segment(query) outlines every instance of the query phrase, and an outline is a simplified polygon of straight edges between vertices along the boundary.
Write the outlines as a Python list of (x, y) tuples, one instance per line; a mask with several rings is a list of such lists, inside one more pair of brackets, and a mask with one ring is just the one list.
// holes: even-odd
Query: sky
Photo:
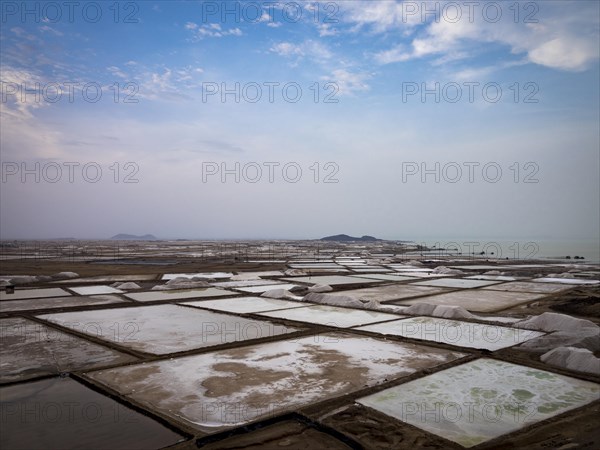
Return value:
[(387, 1), (288, 2), (152, 1), (124, 2), (2, 2), (0, 134), (2, 173), (0, 200), (0, 239), (108, 238), (117, 233), (152, 234), (160, 238), (232, 239), (310, 239), (340, 233), (398, 239), (480, 237), (552, 240), (571, 239), (600, 241), (600, 123), (599, 84), (600, 1), (483, 2)]

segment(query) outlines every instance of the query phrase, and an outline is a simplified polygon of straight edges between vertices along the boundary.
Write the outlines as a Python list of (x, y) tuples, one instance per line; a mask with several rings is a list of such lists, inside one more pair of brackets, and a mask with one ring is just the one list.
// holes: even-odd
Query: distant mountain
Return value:
[(140, 235), (142, 236), (128, 234), (124, 234), (120, 233), (122, 234), (118, 234), (111, 237), (110, 240), (157, 240), (157, 239), (154, 235), (150, 234)]
[(358, 241), (363, 241), (370, 242), (379, 241), (382, 239), (378, 239), (372, 236), (365, 235), (361, 237), (355, 237), (344, 234), (338, 234), (340, 235), (328, 236), (320, 239), (320, 240), (327, 241), (345, 242)]

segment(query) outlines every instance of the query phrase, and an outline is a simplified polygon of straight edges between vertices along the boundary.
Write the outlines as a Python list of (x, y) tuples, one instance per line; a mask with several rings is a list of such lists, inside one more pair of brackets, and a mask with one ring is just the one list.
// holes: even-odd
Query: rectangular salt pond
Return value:
[(160, 423), (140, 413), (69, 378), (57, 377), (33, 382), (2, 387), (0, 389), (0, 406), (2, 413), (2, 431), (0, 435), (0, 448), (16, 450), (53, 449), (74, 449), (79, 448), (103, 450), (107, 449), (124, 450), (147, 448), (160, 448), (173, 445), (185, 438)]
[(73, 287), (69, 287), (69, 289), (75, 292), (80, 295), (87, 295), (110, 294), (119, 294), (124, 292), (120, 290), (109, 286), (98, 285), (93, 286), (87, 286)]
[(72, 295), (72, 294), (60, 288), (43, 288), (39, 289), (15, 289), (14, 293), (8, 295), (4, 290), (0, 291), (0, 301), (9, 300), (16, 300), (34, 298), (59, 297)]
[(387, 269), (380, 267), (375, 267), (371, 268), (367, 267), (352, 267), (352, 271), (359, 273), (375, 273), (388, 272), (392, 272), (392, 270), (391, 269)]
[(322, 325), (344, 328), (396, 319), (402, 316), (374, 311), (345, 308), (323, 305), (317, 305), (308, 307), (258, 313), (263, 316)]
[(600, 385), (590, 382), (510, 363), (485, 358), (470, 362), (396, 386), (357, 400), (361, 404), (455, 442), (465, 447), (471, 447), (592, 402), (600, 398)]
[(460, 306), (472, 312), (494, 312), (509, 308), (523, 303), (527, 303), (538, 299), (544, 297), (544, 294), (519, 292), (496, 291), (488, 290), (478, 289), (476, 290), (465, 290), (441, 294), (410, 300), (404, 300), (396, 303), (399, 305), (411, 305), (417, 303), (428, 303), (438, 305)]
[(487, 280), (494, 281), (515, 281), (518, 279), (515, 277), (510, 276), (490, 275), (472, 275), (474, 276), (469, 276), (465, 278), (470, 279)]
[(495, 281), (481, 280), (466, 279), (447, 278), (443, 279), (440, 279), (424, 281), (420, 281), (412, 284), (423, 286), (441, 287), (454, 288), (458, 288), (467, 289), (480, 287), (493, 285), (499, 283)]
[(242, 314), (293, 308), (304, 307), (308, 304), (284, 300), (256, 297), (237, 297), (232, 299), (206, 300), (194, 302), (187, 302), (182, 305), (222, 311)]
[(233, 277), (233, 273), (219, 272), (212, 272), (210, 273), (174, 273), (164, 274), (160, 279), (164, 281), (168, 281), (177, 278), (186, 278), (191, 279), (196, 277), (200, 278), (211, 279), (225, 279)]
[(409, 281), (416, 280), (416, 278), (393, 274), (377, 274), (373, 274), (363, 275), (354, 275), (355, 277), (371, 279), (386, 281), (399, 281), (397, 282), (405, 281)]
[(279, 271), (254, 271), (252, 272), (241, 272), (231, 277), (231, 281), (249, 280), (253, 280), (262, 277), (274, 277), (283, 276), (283, 272)]
[(141, 302), (147, 302), (173, 300), (180, 300), (194, 298), (205, 298), (235, 295), (235, 292), (214, 288), (208, 288), (204, 289), (172, 290), (153, 291), (130, 293), (125, 294), (125, 296), (133, 300)]
[(427, 272), (413, 272), (403, 271), (398, 273), (401, 274), (399, 275), (417, 278), (428, 279), (436, 279), (441, 278), (450, 277), (453, 275), (445, 274), (435, 274)]
[(431, 295), (446, 292), (448, 289), (423, 286), (416, 286), (413, 284), (394, 284), (390, 285), (383, 285), (365, 288), (348, 290), (338, 292), (338, 294), (352, 297), (364, 300), (375, 300), (381, 302), (389, 301), (407, 298)]
[(320, 335), (278, 341), (141, 364), (132, 365), (88, 373), (89, 377), (119, 392), (123, 395), (204, 432), (212, 433), (248, 423), (257, 419), (269, 417), (317, 402), (347, 394), (428, 368), (461, 358), (464, 354), (414, 344), (394, 342), (365, 337), (358, 337), (341, 333), (328, 333)]
[(256, 286), (238, 287), (237, 290), (249, 293), (263, 293), (270, 290), (277, 289), (281, 289), (288, 290), (293, 288), (297, 286), (296, 284), (287, 284), (281, 283), (279, 284), (272, 284)]
[(356, 329), (389, 335), (402, 336), (408, 338), (432, 341), (462, 347), (484, 349), (492, 351), (516, 345), (544, 334), (540, 332), (525, 331), (513, 328), (429, 317), (416, 317), (396, 321), (360, 327)]
[(531, 281), (545, 283), (555, 283), (575, 285), (595, 285), (600, 284), (600, 280), (590, 280), (580, 279), (545, 277), (541, 277), (543, 278), (538, 278)]
[(86, 369), (91, 369), (111, 364), (127, 363), (135, 360), (135, 358), (117, 351), (96, 344), (36, 322), (23, 318), (15, 317), (11, 318), (0, 319), (0, 382), (17, 381), (40, 376), (55, 374), (67, 371)]
[(57, 297), (46, 298), (30, 299), (11, 301), (6, 301), (0, 302), (0, 312), (22, 311), (74, 307), (119, 303), (130, 303), (118, 297), (113, 295), (100, 295), (96, 296), (83, 297), (79, 296)]
[(276, 336), (293, 332), (298, 329), (260, 320), (252, 320), (232, 315), (176, 305), (155, 305), (124, 308), (62, 313), (37, 316), (41, 319), (142, 352), (156, 354), (166, 354), (207, 347), (233, 342)]
[(293, 282), (298, 282), (310, 284), (324, 284), (332, 286), (337, 285), (343, 285), (376, 283), (380, 283), (380, 280), (369, 279), (357, 277), (340, 275), (324, 275), (326, 276), (295, 277), (289, 278), (285, 278), (282, 280)]
[(231, 281), (211, 283), (212, 286), (224, 288), (235, 288), (255, 286), (271, 285), (278, 284), (278, 281), (258, 279), (260, 280), (245, 280)]
[(331, 269), (342, 268), (337, 264), (333, 263), (329, 264), (315, 263), (292, 263), (288, 265), (290, 268), (303, 269)]
[(155, 280), (158, 275), (152, 274), (145, 275), (141, 274), (139, 275), (119, 275), (99, 276), (79, 278), (56, 281), (51, 283), (54, 284), (94, 283), (109, 283), (118, 282), (141, 281), (148, 281)]
[(400, 265), (389, 264), (386, 266), (393, 268), (395, 271), (400, 272), (417, 272), (428, 273), (433, 271), (433, 269), (427, 268), (421, 268), (412, 266)]
[(509, 282), (482, 288), (486, 290), (496, 290), (514, 292), (550, 293), (560, 292), (571, 289), (571, 286), (567, 286), (558, 284), (525, 282)]

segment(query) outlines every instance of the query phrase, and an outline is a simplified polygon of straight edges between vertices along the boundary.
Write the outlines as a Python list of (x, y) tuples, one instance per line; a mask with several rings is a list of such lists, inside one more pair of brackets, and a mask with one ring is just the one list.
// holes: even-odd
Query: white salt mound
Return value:
[(541, 361), (547, 364), (565, 368), (570, 370), (600, 375), (600, 358), (595, 357), (593, 353), (586, 349), (570, 347), (558, 347), (548, 352), (541, 356)]
[(550, 312), (546, 312), (540, 315), (535, 316), (526, 320), (520, 321), (514, 324), (515, 327), (549, 332), (556, 331), (577, 332), (585, 328), (589, 328), (596, 329), (598, 333), (600, 329), (595, 323), (587, 320), (575, 318), (568, 315)]
[(460, 306), (444, 305), (439, 305), (435, 307), (432, 316), (436, 317), (452, 319), (470, 318), (474, 318), (476, 317), (464, 308)]
[(209, 284), (206, 280), (199, 277), (188, 278), (184, 277), (177, 277), (170, 280), (166, 284), (154, 286), (151, 290), (161, 290), (184, 289), (189, 289), (209, 286)]
[(124, 290), (141, 289), (141, 288), (137, 283), (131, 282), (124, 282), (126, 283), (121, 283), (116, 286), (116, 288)]
[(444, 266), (438, 266), (430, 273), (435, 274), (440, 274), (457, 275), (461, 275), (465, 273), (461, 270), (449, 268)]
[(62, 280), (78, 278), (79, 276), (80, 275), (74, 272), (60, 272), (52, 275), (51, 274), (51, 278), (55, 280)]
[(37, 277), (33, 276), (19, 276), (11, 279), (10, 280), (10, 284), (14, 285), (25, 284), (34, 283), (38, 281)]
[(423, 315), (450, 319), (473, 318), (477, 318), (463, 307), (448, 305), (437, 305), (426, 303), (417, 303), (402, 310), (402, 314), (419, 315)]
[(595, 328), (584, 328), (574, 332), (569, 332), (563, 331), (555, 332), (545, 335), (524, 342), (518, 347), (521, 349), (534, 352), (545, 352), (560, 347), (574, 347), (586, 349), (593, 352), (600, 351), (600, 334)]
[(308, 274), (304, 271), (300, 269), (289, 269), (284, 272), (285, 277), (286, 276), (303, 276)]
[(332, 291), (334, 289), (330, 286), (325, 284), (317, 284), (313, 286), (308, 288), (308, 291), (311, 292), (321, 293), (328, 292)]
[(328, 294), (312, 292), (303, 297), (303, 301), (320, 304), (334, 306), (342, 306), (363, 309), (379, 309), (380, 307), (379, 303), (374, 300), (361, 299), (345, 295)]
[(302, 298), (295, 295), (288, 290), (279, 288), (280, 289), (272, 289), (265, 292), (260, 296), (263, 297), (277, 299), (298, 300)]
[(436, 307), (437, 306), (432, 304), (426, 303), (416, 303), (403, 310), (404, 313), (412, 315), (424, 315), (431, 316)]

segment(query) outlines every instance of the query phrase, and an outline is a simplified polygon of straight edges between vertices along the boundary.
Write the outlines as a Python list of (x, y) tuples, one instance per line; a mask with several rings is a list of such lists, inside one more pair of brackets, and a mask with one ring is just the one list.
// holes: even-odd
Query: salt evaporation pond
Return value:
[(260, 418), (271, 417), (280, 413), (373, 386), (394, 378), (405, 376), (420, 370), (453, 361), (466, 355), (461, 353), (407, 343), (391, 342), (373, 338), (357, 337), (340, 333), (329, 333), (254, 345), (91, 372), (87, 376), (110, 387), (124, 396), (205, 432), (215, 432), (241, 425)]
[(118, 344), (131, 349), (153, 354), (166, 354), (207, 347), (240, 341), (270, 337), (298, 331), (294, 328), (276, 324), (265, 320), (252, 320), (233, 315), (217, 313), (210, 311), (176, 305), (156, 305), (50, 314), (37, 317), (89, 335)]
[(356, 329), (389, 335), (395, 335), (415, 339), (432, 341), (462, 347), (482, 349), (493, 351), (512, 346), (545, 334), (545, 333), (507, 327), (430, 317), (417, 317), (361, 327)]
[(257, 313), (263, 316), (290, 320), (295, 321), (338, 327), (349, 327), (396, 319), (402, 316), (374, 311), (345, 308), (323, 305), (318, 305), (306, 307)]
[(455, 442), (465, 447), (470, 447), (587, 404), (600, 398), (600, 385), (546, 371), (496, 360), (484, 358), (470, 362), (396, 386), (357, 400), (361, 404)]

